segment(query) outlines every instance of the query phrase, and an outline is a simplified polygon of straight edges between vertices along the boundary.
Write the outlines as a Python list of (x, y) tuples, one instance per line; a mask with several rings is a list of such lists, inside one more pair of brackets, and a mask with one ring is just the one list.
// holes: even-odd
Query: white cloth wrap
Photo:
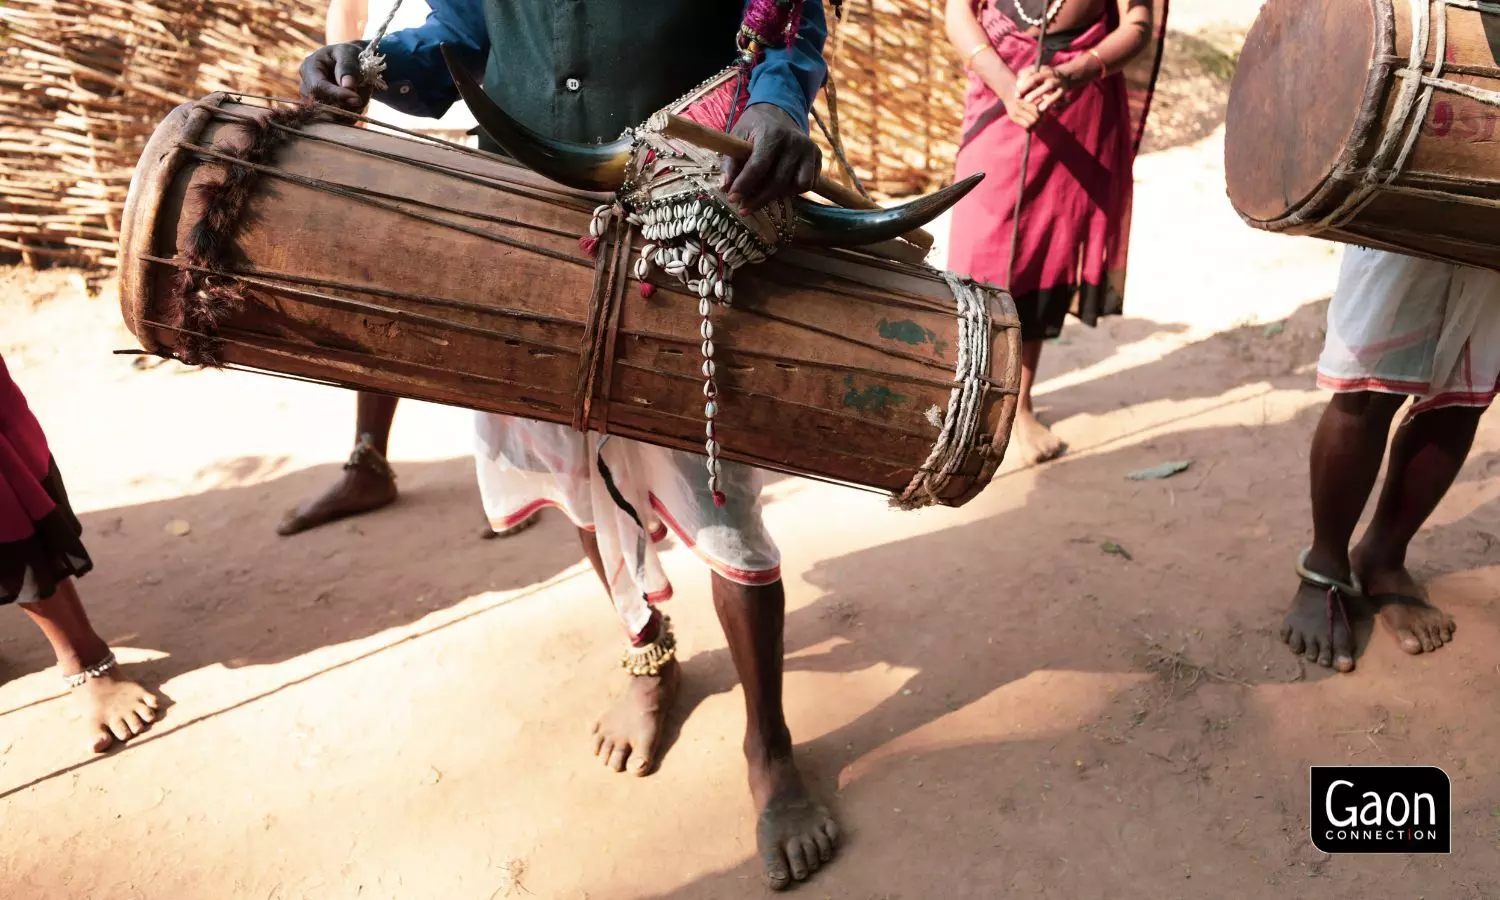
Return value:
[[(704, 457), (593, 433), (583, 434), (565, 426), (476, 412), (476, 468), (481, 497), (492, 528), (498, 531), (514, 526), (545, 506), (560, 508), (578, 527), (595, 532), (612, 600), (626, 630), (634, 638), (650, 621), (652, 604), (669, 599), (673, 590), (662, 568), (656, 545), (671, 532), (716, 573), (740, 585), (764, 585), (780, 580), (780, 552), (763, 525), (760, 497), (764, 473), (743, 465), (723, 462), (720, 485), (727, 503), (717, 508), (706, 486)], [(613, 499), (598, 466), (601, 455), (619, 494), (638, 513), (640, 524)]]
[(1326, 341), (1318, 366), (1318, 385), (1336, 392), (1375, 391), (1410, 395), (1417, 398), (1413, 413), (1449, 406), (1487, 407), (1494, 399), (1500, 379), (1500, 273), (1367, 248), (1349, 247), (1345, 252), (1336, 292), (1329, 306)]

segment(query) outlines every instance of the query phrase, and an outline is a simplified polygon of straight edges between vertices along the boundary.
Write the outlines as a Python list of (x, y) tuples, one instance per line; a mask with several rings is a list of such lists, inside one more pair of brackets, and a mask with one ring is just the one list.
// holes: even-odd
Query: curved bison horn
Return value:
[(799, 198), (794, 205), (800, 221), (796, 234), (797, 243), (823, 246), (846, 247), (867, 245), (893, 239), (922, 227), (958, 202), (984, 178), (983, 173), (977, 173), (946, 188), (896, 207), (872, 210), (855, 210), (818, 204)]
[(608, 144), (592, 145), (558, 141), (539, 135), (511, 117), (490, 98), (463, 66), (447, 45), (441, 45), (441, 52), (460, 95), (486, 135), (524, 166), (559, 184), (581, 190), (610, 193), (621, 188), (632, 153), (632, 141), (627, 137)]

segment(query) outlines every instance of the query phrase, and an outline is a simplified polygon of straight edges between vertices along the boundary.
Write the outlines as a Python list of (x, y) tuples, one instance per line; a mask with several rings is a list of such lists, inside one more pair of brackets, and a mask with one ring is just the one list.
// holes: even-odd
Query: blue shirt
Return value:
[[(389, 89), (375, 95), (375, 99), (405, 114), (440, 119), (459, 97), (438, 48), (445, 43), (460, 56), (477, 80), (482, 79), (489, 50), (483, 0), (429, 0), (431, 11), (424, 25), (387, 34), (378, 48), (388, 64), (384, 77)], [(828, 32), (821, 0), (806, 0), (802, 20), (794, 47), (767, 51), (761, 63), (755, 67), (750, 84), (750, 103), (772, 103), (786, 112), (805, 129), (812, 101), (826, 80), (827, 68), (821, 52)], [(733, 35), (723, 36), (726, 66), (734, 59)]]

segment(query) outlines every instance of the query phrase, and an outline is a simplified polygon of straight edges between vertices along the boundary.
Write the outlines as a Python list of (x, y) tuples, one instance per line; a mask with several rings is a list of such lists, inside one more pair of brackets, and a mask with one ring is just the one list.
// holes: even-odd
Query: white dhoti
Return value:
[(1350, 246), (1345, 252), (1338, 285), (1329, 308), (1326, 341), (1318, 366), (1318, 385), (1336, 392), (1375, 391), (1410, 395), (1417, 398), (1411, 414), (1447, 406), (1488, 407), (1500, 387), (1500, 273), (1376, 250)]
[(763, 586), (780, 580), (779, 550), (764, 527), (760, 497), (763, 480), (761, 471), (729, 462), (721, 463), (720, 487), (726, 502), (718, 508), (708, 489), (704, 457), (593, 433), (583, 434), (563, 426), (483, 413), (476, 413), (476, 468), (482, 500), (492, 528), (499, 531), (512, 527), (546, 506), (560, 508), (577, 526), (595, 533), (611, 598), (629, 635), (638, 641), (652, 621), (653, 605), (671, 597), (672, 590), (654, 546), (671, 532), (715, 572), (734, 583)]

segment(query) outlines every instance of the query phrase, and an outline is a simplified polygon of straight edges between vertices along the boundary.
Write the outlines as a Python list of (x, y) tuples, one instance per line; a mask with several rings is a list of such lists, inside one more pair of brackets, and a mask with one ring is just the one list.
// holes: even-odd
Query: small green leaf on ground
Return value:
[(1114, 542), (1104, 542), (1101, 546), (1101, 550), (1107, 554), (1119, 556), (1128, 561), (1132, 561), (1133, 557), (1130, 552), (1120, 545)]
[(1189, 469), (1192, 463), (1191, 459), (1169, 462), (1132, 472), (1126, 477), (1130, 480), (1138, 481), (1151, 480), (1160, 480), (1172, 477)]

